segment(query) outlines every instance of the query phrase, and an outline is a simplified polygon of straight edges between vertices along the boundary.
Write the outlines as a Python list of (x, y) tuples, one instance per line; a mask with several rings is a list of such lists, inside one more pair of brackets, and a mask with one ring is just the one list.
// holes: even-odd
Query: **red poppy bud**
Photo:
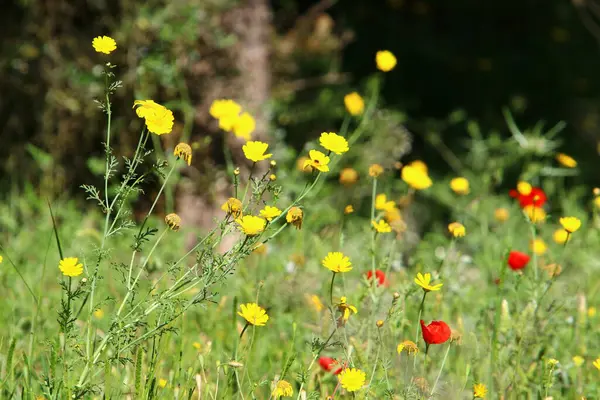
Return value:
[(515, 270), (520, 270), (524, 268), (527, 264), (529, 262), (530, 258), (527, 254), (517, 251), (511, 251), (508, 258), (508, 264), (511, 269), (517, 271)]
[[(326, 371), (331, 372), (335, 367), (339, 365), (339, 364), (335, 359), (328, 357), (320, 357), (319, 359), (319, 363), (322, 368)], [(342, 370), (342, 369), (341, 365), (334, 373), (335, 375), (339, 374)]]
[(422, 319), (420, 322), (421, 326), (422, 334), (424, 341), (428, 344), (441, 344), (449, 340), (451, 336), (451, 329), (445, 322), (441, 321), (432, 321), (429, 325), (425, 325), (424, 321)]
[[(386, 277), (384, 272), (378, 269), (376, 270), (375, 271), (375, 276), (378, 282), (378, 285), (384, 285), (386, 282)], [(371, 281), (373, 275), (373, 271), (369, 270), (366, 274), (368, 282), (369, 281)]]

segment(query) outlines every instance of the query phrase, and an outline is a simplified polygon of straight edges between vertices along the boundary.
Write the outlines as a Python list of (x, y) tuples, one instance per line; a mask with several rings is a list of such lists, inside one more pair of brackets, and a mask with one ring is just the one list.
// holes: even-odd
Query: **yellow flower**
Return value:
[(98, 309), (93, 312), (93, 316), (98, 319), (103, 319), (105, 313), (104, 312), (102, 309)]
[(497, 221), (501, 222), (505, 222), (509, 217), (509, 211), (505, 208), (497, 208), (494, 213), (494, 216)]
[(348, 186), (352, 185), (357, 182), (358, 178), (358, 173), (355, 169), (351, 168), (345, 168), (340, 171), (340, 173), (339, 182), (344, 185)]
[(569, 234), (566, 230), (562, 229), (557, 229), (553, 234), (553, 240), (558, 244), (564, 244), (568, 239), (569, 241)]
[(277, 178), (278, 177), (274, 174), (272, 174), (269, 176), (269, 180), (271, 181), (275, 181)]
[(304, 166), (309, 159), (305, 156), (302, 156), (298, 158), (296, 162), (296, 168), (297, 170), (305, 173), (309, 173), (313, 171), (312, 167), (308, 166), (307, 166), (305, 170)]
[(342, 321), (343, 323), (347, 322), (352, 313), (356, 314), (358, 309), (354, 306), (347, 303), (347, 299), (344, 295), (340, 299), (340, 303), (337, 304), (338, 309), (342, 314)]
[(230, 215), (234, 218), (239, 218), (242, 214), (243, 206), (241, 201), (235, 198), (231, 197), (221, 206), (221, 210), (225, 211), (228, 214), (226, 215)]
[(256, 127), (256, 123), (254, 118), (248, 113), (244, 112), (236, 119), (233, 125), (232, 129), (235, 136), (242, 138), (247, 141), (251, 139), (251, 135), (254, 131)]
[(596, 307), (592, 307), (594, 306), (588, 308), (587, 313), (588, 317), (592, 318), (596, 316), (597, 312), (597, 311)]
[(402, 351), (406, 351), (409, 355), (412, 354), (417, 354), (419, 350), (417, 344), (410, 340), (406, 340), (402, 342), (397, 346), (397, 354), (401, 354)]
[(3, 258), (0, 254), (0, 265), (3, 261)]
[(313, 295), (310, 296), (310, 301), (313, 306), (318, 313), (324, 309), (324, 305), (323, 304), (318, 296), (313, 294)]
[(233, 100), (225, 99), (219, 99), (212, 102), (209, 112), (212, 117), (217, 119), (237, 117), (241, 111), (241, 106)]
[(424, 162), (420, 160), (416, 160), (407, 165), (422, 171), (423, 173), (428, 174), (428, 168), (425, 162)]
[(256, 216), (246, 215), (236, 220), (236, 222), (240, 227), (243, 233), (249, 236), (255, 236), (263, 232), (265, 228), (266, 224), (266, 220), (262, 218)]
[(466, 234), (466, 229), (463, 224), (457, 222), (453, 222), (448, 225), (448, 229), (451, 234), (456, 238), (460, 237), (464, 237)]
[(533, 205), (528, 205), (523, 208), (523, 211), (529, 220), (533, 223), (539, 223), (544, 222), (546, 218), (546, 214), (545, 210), (541, 207), (537, 207)]
[(600, 358), (597, 358), (593, 363), (593, 365), (596, 369), (600, 370)]
[(158, 386), (161, 388), (165, 388), (167, 385), (168, 381), (166, 379), (162, 378), (161, 377), (158, 381)]
[(356, 116), (361, 115), (364, 111), (365, 104), (363, 99), (357, 92), (353, 92), (348, 94), (344, 98), (344, 102), (346, 109), (351, 115)]
[(549, 358), (548, 360), (547, 358), (547, 365), (552, 367), (556, 366), (559, 362), (557, 359), (553, 358)]
[(376, 232), (379, 233), (388, 233), (392, 231), (392, 229), (390, 225), (384, 220), (380, 220), (378, 221), (372, 220), (372, 225)]
[[(344, 214), (348, 215), (349, 214), (353, 213), (354, 211), (354, 209), (352, 205), (346, 205), (346, 207), (344, 209)], [(1, 259), (0, 261), (1, 263)]]
[(272, 219), (278, 216), (283, 212), (276, 207), (270, 206), (265, 206), (260, 212), (260, 216), (264, 218), (268, 221), (272, 221)]
[(187, 166), (191, 165), (192, 157), (192, 150), (191, 146), (185, 143), (180, 143), (175, 147), (174, 151), (174, 155), (179, 158), (181, 158), (189, 165)]
[(387, 196), (384, 194), (380, 194), (376, 196), (375, 201), (375, 206), (376, 210), (381, 210), (386, 211), (393, 210), (396, 206), (395, 202), (390, 200), (390, 201), (387, 200)]
[(309, 167), (313, 168), (321, 172), (329, 172), (329, 166), (330, 158), (323, 153), (317, 150), (310, 150), (309, 155), (309, 159), (305, 160), (303, 168), (305, 169)]
[(117, 48), (116, 43), (114, 39), (108, 36), (99, 36), (94, 38), (92, 42), (93, 47), (95, 51), (100, 53), (109, 54)]
[(321, 146), (330, 151), (338, 155), (341, 155), (349, 150), (348, 142), (345, 138), (335, 133), (331, 132), (323, 132), (320, 137), (319, 142)]
[(136, 106), (136, 113), (140, 118), (144, 118), (146, 126), (150, 132), (159, 135), (171, 133), (174, 122), (174, 117), (172, 111), (152, 100), (136, 100), (134, 103), (134, 109)]
[(61, 272), (62, 272), (64, 276), (75, 277), (80, 276), (83, 272), (83, 264), (79, 263), (78, 258), (74, 257), (68, 257), (63, 259), (59, 263), (59, 268)]
[(338, 376), (339, 381), (342, 387), (349, 392), (353, 392), (361, 389), (364, 385), (366, 380), (366, 376), (365, 372), (355, 368), (351, 368), (349, 369), (344, 369)]
[(380, 176), (384, 171), (383, 167), (381, 165), (377, 164), (372, 164), (369, 168), (369, 176), (376, 178)]
[(577, 161), (573, 158), (570, 156), (563, 153), (558, 153), (556, 156), (556, 160), (563, 166), (569, 168), (573, 168), (577, 167)]
[(519, 181), (517, 185), (517, 190), (521, 195), (526, 196), (530, 194), (532, 190), (532, 188), (531, 184), (528, 183), (523, 181)]
[(178, 231), (180, 228), (181, 223), (181, 219), (178, 215), (174, 213), (171, 213), (165, 216), (165, 222), (170, 229), (174, 231)]
[(397, 60), (393, 53), (387, 50), (383, 50), (376, 53), (376, 63), (378, 69), (384, 72), (388, 72), (392, 70), (396, 66)]
[(242, 149), (246, 158), (254, 162), (256, 162), (270, 158), (273, 154), (265, 154), (268, 148), (268, 144), (258, 141), (249, 141), (243, 145)]
[(196, 350), (201, 351), (202, 347), (201, 343), (197, 342), (193, 342), (192, 345)]
[(473, 394), (474, 398), (480, 398), (484, 399), (485, 398), (487, 393), (487, 389), (485, 385), (481, 383), (477, 383), (479, 384), (475, 384), (473, 388)]
[(434, 291), (439, 291), (443, 285), (442, 283), (431, 285), (431, 274), (427, 273), (424, 275), (420, 273), (418, 273), (416, 279), (415, 277), (414, 282), (418, 285), (422, 287), (425, 292)]
[(458, 177), (453, 179), (450, 181), (450, 186), (452, 190), (456, 193), (461, 195), (465, 195), (469, 193), (470, 191), (469, 181), (466, 178), (462, 177)]
[(401, 177), (403, 181), (413, 188), (417, 190), (423, 190), (429, 188), (432, 184), (431, 180), (427, 173), (422, 171), (422, 170), (410, 165), (402, 167)]
[(530, 242), (530, 249), (537, 255), (541, 255), (545, 254), (547, 250), (547, 246), (543, 239), (538, 238)]
[(237, 314), (243, 317), (250, 324), (257, 326), (264, 326), (269, 318), (265, 310), (255, 303), (249, 303), (240, 305), (240, 310)]
[(600, 196), (598, 196), (594, 198), (594, 205), (598, 208), (600, 208)]
[(287, 213), (286, 217), (286, 221), (291, 224), (294, 225), (297, 229), (301, 229), (303, 220), (303, 211), (299, 207), (293, 206), (295, 207), (291, 207)]
[(322, 260), (322, 265), (333, 272), (347, 272), (352, 269), (352, 265), (349, 258), (340, 252), (329, 252), (327, 256)]
[(277, 383), (275, 388), (272, 394), (275, 398), (284, 397), (291, 397), (293, 394), (293, 389), (291, 384), (284, 380), (279, 380)]
[(573, 362), (576, 367), (580, 367), (585, 361), (585, 360), (582, 356), (576, 355), (577, 356), (573, 356), (572, 359)]
[(562, 217), (559, 221), (563, 228), (570, 234), (576, 232), (581, 226), (581, 222), (578, 218), (574, 217)]

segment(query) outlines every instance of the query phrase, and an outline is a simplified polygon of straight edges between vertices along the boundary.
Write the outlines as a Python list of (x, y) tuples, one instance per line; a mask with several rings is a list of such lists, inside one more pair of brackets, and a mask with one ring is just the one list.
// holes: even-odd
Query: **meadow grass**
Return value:
[[(232, 198), (214, 220), (214, 230), (200, 233), (193, 248), (186, 248), (184, 237), (196, 229), (172, 213), (158, 218), (156, 206), (174, 177), (193, 160), (192, 147), (182, 144), (161, 154), (147, 150), (146, 143), (172, 131), (173, 115), (169, 109), (146, 99), (135, 106), (144, 123), (136, 152), (119, 161), (110, 146), (112, 113), (110, 95), (120, 88), (110, 63), (105, 65), (106, 97), (98, 102), (107, 116), (104, 185), (82, 187), (96, 207), (83, 209), (81, 203), (66, 197), (47, 201), (31, 187), (8, 194), (0, 205), (1, 278), (4, 289), (0, 342), (2, 398), (263, 399), (279, 398), (444, 399), (598, 398), (597, 378), (600, 368), (596, 314), (598, 261), (600, 192), (573, 182), (577, 166), (557, 153), (556, 131), (561, 128), (520, 130), (507, 112), (511, 138), (482, 134), (474, 121), (463, 121), (471, 136), (468, 154), (448, 176), (435, 176), (422, 161), (400, 164), (395, 159), (366, 164), (364, 131), (377, 109), (383, 72), (376, 74), (365, 101), (353, 94), (339, 134), (326, 134), (308, 146), (300, 161), (276, 162), (279, 143), (246, 142), (242, 150), (249, 161), (249, 178), (227, 159)], [(249, 139), (252, 123), (235, 102), (223, 98), (210, 111), (226, 133)], [(157, 177), (160, 187), (152, 199), (152, 207), (139, 220), (131, 217), (132, 204), (150, 177)], [(518, 165), (518, 180), (505, 183), (506, 174)], [(386, 53), (384, 70), (389, 74), (394, 64)], [(228, 236), (235, 238), (229, 248), (220, 247)]]

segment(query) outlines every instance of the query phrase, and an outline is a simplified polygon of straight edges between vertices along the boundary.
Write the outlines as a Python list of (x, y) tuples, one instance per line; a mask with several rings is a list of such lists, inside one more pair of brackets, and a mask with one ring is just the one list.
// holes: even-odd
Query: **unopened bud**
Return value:
[(383, 320), (380, 320), (376, 321), (376, 325), (379, 329), (380, 328), (384, 325), (384, 321)]
[(238, 168), (236, 168), (233, 172), (236, 176), (240, 174), (240, 169)]

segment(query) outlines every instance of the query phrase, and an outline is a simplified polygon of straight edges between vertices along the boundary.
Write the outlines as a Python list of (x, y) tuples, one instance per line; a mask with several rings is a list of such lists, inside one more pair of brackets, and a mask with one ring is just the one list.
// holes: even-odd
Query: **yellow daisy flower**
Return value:
[(172, 111), (165, 107), (151, 100), (136, 100), (133, 107), (136, 108), (136, 113), (139, 117), (144, 119), (147, 129), (151, 132), (157, 135), (167, 134), (171, 132), (174, 124), (174, 117)]
[(256, 128), (256, 122), (252, 115), (244, 111), (234, 122), (232, 128), (234, 135), (243, 139), (247, 141), (251, 139), (251, 135)]
[(375, 201), (375, 209), (377, 210), (388, 211), (392, 210), (396, 207), (396, 203), (395, 202), (390, 200), (390, 201), (387, 200), (387, 196), (384, 194), (380, 194), (376, 196)]
[(372, 164), (369, 168), (369, 172), (368, 170), (369, 176), (370, 176), (375, 178), (380, 176), (384, 171), (383, 167), (381, 165), (377, 164)]
[(263, 232), (265, 228), (266, 224), (266, 220), (262, 218), (256, 216), (246, 215), (236, 220), (236, 222), (239, 226), (243, 233), (249, 236), (255, 236)]
[(274, 389), (272, 394), (275, 398), (284, 397), (291, 397), (293, 394), (293, 389), (291, 384), (284, 380), (279, 380), (276, 385), (275, 389)]
[(448, 229), (451, 234), (456, 238), (460, 237), (464, 237), (466, 234), (466, 229), (464, 225), (458, 222), (453, 222), (448, 225)]
[(170, 213), (165, 216), (165, 222), (170, 229), (174, 231), (178, 231), (180, 229), (181, 223), (181, 219), (178, 215), (174, 213)]
[(431, 180), (427, 173), (418, 168), (410, 165), (402, 167), (401, 176), (402, 180), (408, 184), (411, 187), (417, 190), (423, 190), (429, 188), (432, 184)]
[(286, 219), (287, 223), (294, 225), (297, 229), (301, 229), (303, 220), (303, 212), (301, 208), (295, 206), (290, 208), (286, 215)]
[(249, 303), (240, 305), (240, 310), (237, 314), (244, 318), (248, 323), (257, 326), (264, 326), (269, 319), (269, 317), (265, 310), (256, 303)]
[(231, 197), (221, 206), (221, 210), (225, 211), (228, 215), (230, 215), (234, 218), (239, 218), (242, 214), (243, 207), (242, 202), (238, 199)]
[(581, 220), (575, 217), (562, 217), (559, 221), (562, 226), (566, 232), (567, 231), (570, 234), (576, 232), (581, 226)]
[(272, 221), (272, 219), (280, 215), (283, 212), (276, 207), (270, 206), (265, 206), (260, 212), (260, 216), (264, 218), (268, 221)]
[(117, 48), (116, 41), (112, 38), (108, 36), (99, 36), (94, 38), (92, 42), (93, 47), (95, 51), (100, 53), (109, 54)]
[(174, 151), (174, 155), (178, 158), (180, 158), (184, 160), (188, 165), (188, 166), (191, 165), (192, 157), (192, 150), (191, 146), (186, 143), (180, 143), (175, 147)]
[(59, 268), (61, 272), (62, 272), (64, 276), (75, 277), (80, 276), (83, 272), (83, 264), (79, 263), (78, 258), (74, 257), (68, 257), (63, 259), (59, 263)]
[(339, 182), (344, 185), (346, 186), (350, 186), (356, 183), (359, 177), (358, 173), (355, 169), (351, 168), (345, 168), (340, 171), (340, 173)]
[(497, 221), (501, 222), (505, 222), (509, 217), (509, 211), (505, 208), (497, 208), (494, 213), (494, 217)]
[(567, 168), (573, 168), (577, 167), (577, 161), (573, 158), (570, 156), (563, 153), (558, 153), (556, 156), (556, 160), (563, 166)]
[(349, 150), (348, 142), (345, 138), (335, 133), (331, 132), (323, 132), (320, 137), (319, 141), (321, 145), (326, 149), (338, 155), (341, 155)]
[(544, 222), (546, 218), (546, 214), (545, 210), (541, 207), (537, 207), (533, 205), (528, 205), (523, 208), (523, 211), (527, 217), (531, 222), (535, 224)]
[(530, 242), (530, 249), (537, 255), (541, 255), (545, 254), (547, 250), (547, 246), (543, 239), (538, 238)]
[(457, 194), (461, 195), (465, 195), (469, 193), (470, 191), (470, 187), (469, 182), (466, 178), (462, 177), (456, 177), (458, 178), (453, 178), (450, 182), (450, 186), (453, 191)]
[(309, 159), (305, 160), (303, 168), (306, 169), (307, 167), (311, 167), (321, 172), (329, 172), (329, 166), (330, 158), (323, 153), (317, 150), (310, 150), (309, 155)]
[(268, 144), (263, 142), (257, 141), (249, 141), (243, 145), (242, 149), (246, 158), (254, 162), (258, 162), (270, 158), (273, 154), (265, 154), (268, 148)]
[(443, 285), (443, 283), (441, 283), (433, 285), (431, 283), (431, 273), (422, 274), (417, 272), (417, 276), (414, 280), (414, 282), (418, 285), (422, 287), (425, 292), (434, 291), (439, 291)]
[(353, 392), (361, 389), (364, 385), (366, 380), (366, 376), (365, 372), (355, 368), (350, 368), (348, 369), (344, 369), (338, 376), (339, 381), (341, 386), (349, 392)]
[(485, 385), (481, 383), (477, 383), (479, 384), (475, 384), (473, 388), (473, 394), (474, 398), (480, 398), (484, 399), (486, 397), (487, 393), (487, 389)]
[(333, 272), (347, 272), (352, 269), (352, 265), (349, 258), (340, 252), (329, 252), (327, 256), (322, 260), (322, 265)]
[(372, 220), (371, 223), (373, 227), (377, 233), (388, 233), (392, 231), (392, 229), (390, 225), (384, 220), (380, 220), (378, 221)]
[(401, 354), (402, 351), (406, 351), (409, 355), (412, 354), (417, 354), (419, 350), (417, 344), (410, 340), (406, 340), (402, 342), (397, 346), (397, 354)]

